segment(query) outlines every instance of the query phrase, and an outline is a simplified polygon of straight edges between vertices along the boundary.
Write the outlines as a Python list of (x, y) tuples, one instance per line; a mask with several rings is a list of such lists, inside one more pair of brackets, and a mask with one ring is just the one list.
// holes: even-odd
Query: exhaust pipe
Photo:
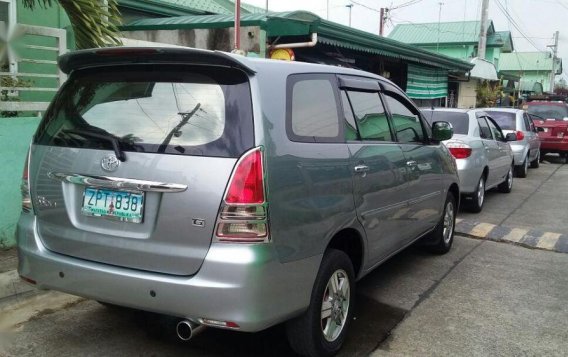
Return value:
[(188, 320), (182, 320), (177, 323), (176, 328), (176, 333), (178, 338), (183, 341), (188, 341), (200, 333), (205, 329), (205, 326), (198, 324)]

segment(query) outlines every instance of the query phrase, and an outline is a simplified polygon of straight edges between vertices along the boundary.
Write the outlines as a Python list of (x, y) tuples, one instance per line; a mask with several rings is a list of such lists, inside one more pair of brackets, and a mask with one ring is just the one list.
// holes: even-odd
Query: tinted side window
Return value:
[(334, 88), (334, 84), (327, 75), (301, 75), (296, 76), (290, 76), (288, 86), (288, 113), (287, 128), (289, 136), (294, 140), (298, 141), (315, 142), (333, 142), (338, 140), (340, 134), (338, 105)]
[(482, 117), (477, 119), (480, 129), (480, 136), (481, 138), (491, 140), (492, 138), (491, 131), (484, 117)]
[(361, 140), (393, 141), (390, 125), (379, 95), (377, 92), (366, 92), (348, 91), (347, 93), (357, 124)]
[(496, 140), (501, 141), (505, 140), (504, 139), (504, 136), (500, 129), (492, 120), (488, 118), (487, 122)]
[(424, 133), (419, 114), (413, 109), (411, 105), (402, 98), (388, 93), (384, 96), (391, 114), (398, 141), (404, 143), (424, 143)]

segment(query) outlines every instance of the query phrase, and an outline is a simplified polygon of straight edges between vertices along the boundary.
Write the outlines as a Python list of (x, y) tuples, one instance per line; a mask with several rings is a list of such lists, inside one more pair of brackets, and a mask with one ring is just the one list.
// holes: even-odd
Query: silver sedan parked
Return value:
[(515, 170), (517, 176), (523, 178), (527, 176), (529, 166), (535, 168), (539, 168), (540, 152), (540, 140), (535, 127), (528, 115), (524, 110), (511, 108), (488, 108), (483, 110), (502, 128), (504, 134), (512, 133), (516, 133), (517, 137), (516, 141), (510, 143), (511, 148), (514, 156)]
[(513, 183), (513, 176), (514, 160), (512, 151), (508, 141), (516, 141), (516, 133), (504, 134), (501, 129), (486, 112), (476, 109), (449, 109), (438, 108), (422, 110), (427, 121), (431, 123), (439, 121), (446, 121), (452, 124), (455, 135), (444, 143), (456, 160), (464, 202), (472, 212), (480, 212), (483, 206), (486, 190), (496, 187), (502, 192), (507, 193), (511, 192)]

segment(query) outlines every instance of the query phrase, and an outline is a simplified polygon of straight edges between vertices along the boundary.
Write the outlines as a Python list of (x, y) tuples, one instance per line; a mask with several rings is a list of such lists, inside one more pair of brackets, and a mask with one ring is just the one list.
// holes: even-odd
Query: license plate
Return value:
[(144, 193), (140, 192), (129, 192), (86, 187), (84, 192), (81, 213), (88, 216), (93, 216), (134, 223), (141, 223), (143, 218)]

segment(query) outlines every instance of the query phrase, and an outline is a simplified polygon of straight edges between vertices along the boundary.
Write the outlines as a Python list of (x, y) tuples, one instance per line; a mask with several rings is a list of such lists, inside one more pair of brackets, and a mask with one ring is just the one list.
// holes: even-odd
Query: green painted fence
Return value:
[(39, 122), (39, 118), (31, 118), (16, 117), (12, 118), (0, 118), (0, 213), (0, 248), (8, 248), (15, 245), (15, 239), (14, 232), (21, 209), (21, 199), (20, 188), (21, 180), (25, 158), (32, 136), (36, 129)]

